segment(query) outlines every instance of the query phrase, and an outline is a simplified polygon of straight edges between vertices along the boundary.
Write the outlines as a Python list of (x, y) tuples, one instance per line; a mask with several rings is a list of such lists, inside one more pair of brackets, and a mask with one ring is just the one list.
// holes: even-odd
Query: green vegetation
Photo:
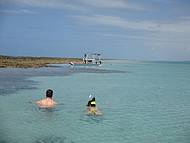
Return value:
[(32, 68), (47, 67), (49, 63), (50, 64), (67, 64), (71, 62), (76, 63), (81, 63), (82, 61), (82, 59), (76, 58), (59, 58), (55, 57), (57, 58), (51, 57), (23, 57), (19, 56), (19, 57), (8, 56), (4, 56), (0, 55), (0, 68), (5, 68), (9, 67), (18, 68)]

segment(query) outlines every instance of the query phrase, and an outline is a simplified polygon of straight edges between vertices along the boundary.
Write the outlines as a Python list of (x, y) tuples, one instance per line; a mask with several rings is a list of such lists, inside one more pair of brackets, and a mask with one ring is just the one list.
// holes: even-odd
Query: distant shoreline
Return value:
[(70, 62), (77, 63), (82, 63), (82, 59), (78, 58), (68, 58), (52, 57), (35, 57), (19, 56), (8, 56), (0, 55), (0, 68), (36, 68), (45, 67), (49, 67), (48, 63), (49, 64), (69, 64)]

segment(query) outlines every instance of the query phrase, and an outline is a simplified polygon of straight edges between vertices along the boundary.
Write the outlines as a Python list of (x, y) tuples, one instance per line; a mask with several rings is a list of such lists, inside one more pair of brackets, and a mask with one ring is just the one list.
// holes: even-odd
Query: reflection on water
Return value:
[(62, 137), (52, 136), (48, 136), (46, 137), (40, 138), (33, 142), (34, 143), (76, 143), (72, 140), (67, 138), (68, 137)]
[(102, 116), (94, 116), (90, 115), (92, 116), (86, 115), (85, 114), (81, 116), (80, 119), (81, 123), (94, 124), (99, 124), (103, 123), (104, 119), (104, 117)]
[(41, 76), (65, 76), (70, 75), (76, 73), (125, 73), (125, 71), (117, 70), (111, 70), (105, 69), (98, 67), (68, 67), (70, 66), (63, 64), (62, 66), (60, 63), (60, 66), (51, 67), (39, 68), (30, 68), (26, 69), (20, 68), (0, 68), (0, 95), (3, 96), (13, 93), (15, 93), (19, 90), (25, 89), (26, 90), (32, 89), (36, 89), (38, 84), (38, 83), (28, 79), (28, 78), (32, 77)]
[(12, 93), (16, 93), (20, 90), (26, 90), (26, 89), (28, 90), (37, 89), (36, 87), (38, 83), (31, 80), (29, 80), (24, 77), (19, 76), (15, 77), (10, 76), (12, 75), (7, 75), (5, 78), (3, 74), (2, 76), (0, 72), (0, 96), (5, 96)]
[[(74, 141), (68, 138), (63, 136), (63, 137), (54, 136), (52, 135), (53, 136), (42, 137), (37, 139), (32, 142), (33, 143), (76, 143)], [(22, 143), (22, 141), (11, 141), (4, 139), (0, 139), (0, 143)]]
[(57, 108), (42, 108), (38, 107), (39, 111), (43, 112), (47, 112), (51, 113), (52, 112), (59, 111), (59, 109)]
[[(131, 71), (131, 73), (98, 74), (94, 73), (90, 74), (77, 74), (73, 76), (64, 76), (64, 68), (24, 69), (16, 69), (0, 71), (0, 77), (2, 80), (0, 86), (9, 81), (11, 86), (11, 81), (19, 86), (32, 85), (28, 82), (20, 82), (20, 79), (31, 76), (40, 75), (45, 77), (29, 78), (35, 81), (34, 86), (39, 88), (32, 90), (21, 90), (13, 96), (0, 96), (0, 143), (75, 143), (126, 143), (124, 142), (134, 143), (189, 143), (190, 119), (190, 89), (190, 66), (186, 64), (164, 64), (158, 63), (137, 64), (131, 63), (130, 65), (126, 64), (114, 64), (105, 66), (109, 68), (118, 69), (126, 71)], [(42, 98), (45, 89), (50, 87), (55, 91), (55, 99), (59, 104), (54, 109), (39, 109), (34, 102)], [(85, 114), (85, 106), (90, 92), (97, 97), (97, 105), (101, 107), (103, 112), (103, 116), (89, 116)], [(9, 83), (3, 87), (9, 91)], [(14, 81), (15, 77), (19, 78), (19, 82)]]
[[(9, 142), (11, 141), (5, 140), (0, 139), (0, 143), (11, 143)], [(12, 143), (16, 143), (18, 142), (10, 142)]]

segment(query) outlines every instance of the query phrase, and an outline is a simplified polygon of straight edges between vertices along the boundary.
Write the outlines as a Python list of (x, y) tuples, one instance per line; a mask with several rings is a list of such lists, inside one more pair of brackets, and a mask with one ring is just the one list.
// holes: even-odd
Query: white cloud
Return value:
[(144, 8), (142, 6), (135, 3), (130, 3), (126, 0), (79, 0), (75, 1), (63, 0), (1, 0), (0, 3), (2, 5), (6, 4), (21, 5), (25, 5), (37, 7), (43, 7), (60, 8), (69, 8), (72, 10), (83, 10), (88, 9), (89, 5), (90, 6), (94, 8), (122, 8), (136, 10), (144, 10)]
[(144, 8), (140, 5), (134, 3), (130, 3), (126, 0), (82, 0), (80, 1), (88, 5), (101, 8), (126, 8), (136, 10), (144, 10)]
[(83, 10), (85, 9), (80, 6), (69, 1), (63, 0), (1, 0), (0, 3), (0, 5), (12, 5), (25, 6), (38, 7), (42, 7), (47, 8), (45, 7), (52, 8), (58, 8), (62, 9), (64, 8), (72, 10)]
[(126, 3), (124, 1), (118, 0), (117, 1), (113, 0), (80, 0), (83, 2), (89, 5), (97, 7), (108, 7), (112, 8), (117, 7), (121, 8), (126, 7)]
[(0, 10), (0, 13), (5, 14), (35, 14), (37, 13), (27, 9), (20, 9), (18, 10)]
[(101, 36), (114, 38), (126, 40), (127, 39), (140, 40), (147, 41), (151, 41), (163, 43), (186, 43), (184, 42), (188, 43), (189, 41), (189, 39), (187, 35), (169, 35), (161, 33), (149, 34), (143, 34), (145, 35), (139, 34), (140, 35), (126, 34), (110, 33), (95, 33), (100, 36)]
[(142, 30), (146, 31), (165, 32), (177, 32), (190, 33), (190, 21), (185, 20), (177, 21), (172, 21), (168, 22), (164, 21), (159, 21), (141, 20), (138, 21), (130, 20), (115, 16), (96, 15), (92, 15), (94, 16), (73, 16), (76, 18), (80, 21), (84, 23), (88, 23), (90, 24), (112, 26), (125, 29)]
[(179, 16), (179, 21), (180, 19), (183, 20), (190, 20), (190, 16), (181, 16), (180, 18)]

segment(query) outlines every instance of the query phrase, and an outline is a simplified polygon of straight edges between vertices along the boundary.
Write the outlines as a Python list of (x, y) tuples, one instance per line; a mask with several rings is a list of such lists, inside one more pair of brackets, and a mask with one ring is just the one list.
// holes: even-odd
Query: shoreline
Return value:
[(68, 58), (52, 57), (35, 57), (19, 56), (8, 56), (0, 55), (0, 68), (33, 68), (48, 67), (52, 67), (47, 64), (69, 64), (70, 62), (77, 63), (82, 63), (82, 59), (78, 58)]

